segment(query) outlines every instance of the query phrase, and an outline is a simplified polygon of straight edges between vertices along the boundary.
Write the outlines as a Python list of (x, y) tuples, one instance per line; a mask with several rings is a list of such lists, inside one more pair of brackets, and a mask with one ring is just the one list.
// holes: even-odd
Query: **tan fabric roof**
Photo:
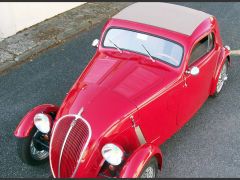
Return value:
[(195, 30), (200, 23), (211, 16), (211, 15), (203, 12), (182, 6), (167, 3), (155, 2), (138, 2), (140, 3), (135, 3), (129, 6), (121, 11), (112, 18), (128, 20), (136, 22), (155, 26), (167, 29), (184, 34), (189, 35)]

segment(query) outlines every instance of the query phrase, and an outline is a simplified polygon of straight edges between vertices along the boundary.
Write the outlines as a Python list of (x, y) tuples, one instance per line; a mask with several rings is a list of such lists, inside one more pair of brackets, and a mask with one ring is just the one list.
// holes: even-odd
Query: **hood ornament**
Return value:
[(83, 112), (84, 108), (82, 107), (77, 115), (70, 125), (70, 127), (72, 127), (76, 125), (78, 118), (79, 120), (78, 116), (81, 116), (82, 112)]
[(78, 119), (79, 118), (75, 118), (70, 125), (70, 127), (71, 127), (75, 126)]

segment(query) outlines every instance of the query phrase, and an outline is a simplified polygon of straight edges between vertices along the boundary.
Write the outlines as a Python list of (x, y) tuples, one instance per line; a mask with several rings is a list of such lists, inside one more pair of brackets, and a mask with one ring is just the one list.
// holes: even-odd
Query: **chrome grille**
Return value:
[(88, 123), (80, 114), (76, 115), (67, 115), (60, 118), (54, 127), (50, 144), (50, 163), (53, 175), (55, 177), (61, 178), (74, 177), (80, 163), (82, 155), (86, 149), (90, 139), (91, 135), (91, 129)]

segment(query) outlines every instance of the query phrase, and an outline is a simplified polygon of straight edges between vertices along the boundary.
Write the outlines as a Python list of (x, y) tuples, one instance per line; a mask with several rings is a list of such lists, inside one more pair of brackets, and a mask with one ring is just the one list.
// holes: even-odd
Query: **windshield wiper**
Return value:
[(141, 44), (141, 45), (147, 53), (150, 59), (154, 62), (155, 62), (155, 61), (149, 52), (143, 44)]
[(122, 52), (122, 51), (113, 41), (108, 38), (108, 39), (114, 46), (121, 54)]

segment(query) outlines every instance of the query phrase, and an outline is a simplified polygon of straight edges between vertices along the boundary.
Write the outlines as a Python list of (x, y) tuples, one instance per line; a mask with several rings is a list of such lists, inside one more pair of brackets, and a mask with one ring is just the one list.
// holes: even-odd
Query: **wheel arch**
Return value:
[(152, 158), (152, 157), (156, 157), (158, 164), (159, 169), (161, 170), (162, 166), (162, 154), (160, 148), (153, 144), (147, 143), (138, 148), (128, 159), (122, 169), (120, 173), (120, 178), (136, 178), (140, 176), (144, 168)]
[(49, 114), (51, 112), (55, 112), (56, 114), (59, 108), (58, 106), (50, 104), (43, 104), (38, 106), (37, 106), (28, 112), (22, 119), (18, 125), (14, 132), (14, 135), (19, 138), (23, 138), (28, 137), (31, 131), (34, 126), (33, 117), (34, 119), (35, 114), (40, 113), (45, 113)]

